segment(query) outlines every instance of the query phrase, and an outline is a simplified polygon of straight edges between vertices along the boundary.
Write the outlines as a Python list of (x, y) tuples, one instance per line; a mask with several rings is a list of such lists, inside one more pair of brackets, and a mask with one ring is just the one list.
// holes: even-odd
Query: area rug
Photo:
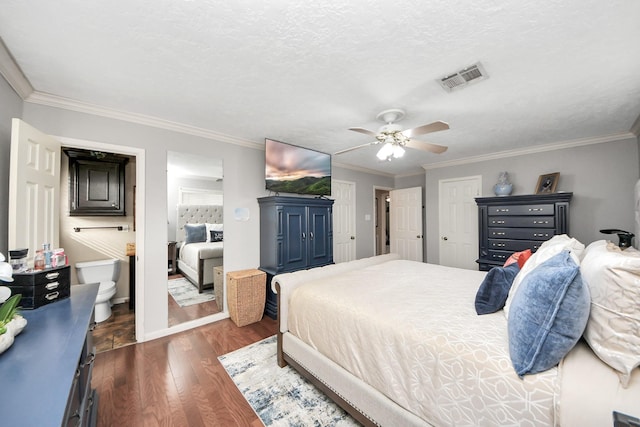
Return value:
[(219, 357), (220, 362), (265, 426), (310, 426), (337, 427), (360, 426), (353, 418), (289, 366), (282, 368), (278, 367), (276, 359), (276, 335)]
[(205, 290), (201, 293), (199, 293), (197, 287), (191, 283), (188, 279), (182, 278), (175, 279), (168, 280), (168, 291), (175, 301), (180, 307), (183, 307), (215, 300), (213, 289), (209, 289)]

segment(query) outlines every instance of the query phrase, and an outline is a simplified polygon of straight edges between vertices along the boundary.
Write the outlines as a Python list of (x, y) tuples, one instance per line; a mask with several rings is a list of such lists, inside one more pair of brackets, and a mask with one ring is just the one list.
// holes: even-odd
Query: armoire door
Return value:
[(306, 210), (304, 206), (287, 206), (283, 208), (283, 238), (284, 242), (282, 263), (285, 270), (290, 271), (307, 267), (307, 231)]
[(333, 244), (332, 240), (331, 219), (331, 210), (324, 207), (318, 207), (310, 206), (308, 209), (308, 261), (309, 267), (324, 265), (328, 263), (332, 258)]

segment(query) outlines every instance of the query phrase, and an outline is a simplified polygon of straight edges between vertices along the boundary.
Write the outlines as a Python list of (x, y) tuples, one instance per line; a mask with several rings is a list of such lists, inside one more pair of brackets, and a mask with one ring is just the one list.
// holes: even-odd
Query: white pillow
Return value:
[(216, 224), (206, 223), (206, 238), (207, 238), (206, 242), (211, 242), (211, 231), (223, 231), (223, 224)]
[(504, 309), (505, 316), (508, 320), (509, 311), (512, 300), (520, 285), (523, 279), (536, 267), (564, 250), (570, 251), (570, 255), (577, 265), (580, 265), (580, 259), (585, 247), (584, 245), (574, 238), (571, 238), (565, 234), (552, 236), (554, 237), (542, 243), (540, 247), (525, 263), (514, 279), (507, 298)]
[(602, 240), (591, 243), (587, 248), (581, 266), (581, 274), (591, 293), (591, 310), (584, 337), (596, 355), (612, 368), (618, 371), (622, 386), (627, 387), (631, 372), (640, 365), (640, 252), (632, 247), (622, 250), (613, 243)]

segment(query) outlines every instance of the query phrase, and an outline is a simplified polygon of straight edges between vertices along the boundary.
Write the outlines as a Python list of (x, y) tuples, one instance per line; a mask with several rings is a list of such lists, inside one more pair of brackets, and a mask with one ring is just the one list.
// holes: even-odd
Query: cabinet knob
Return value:
[(447, 241), (448, 239), (448, 237), (444, 236), (443, 235), (442, 240)]
[(351, 240), (355, 240), (355, 236), (351, 236), (350, 238)]

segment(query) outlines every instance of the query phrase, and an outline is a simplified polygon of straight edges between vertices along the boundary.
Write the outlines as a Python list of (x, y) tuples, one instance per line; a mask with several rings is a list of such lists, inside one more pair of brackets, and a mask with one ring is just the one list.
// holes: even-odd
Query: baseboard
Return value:
[(128, 303), (129, 299), (129, 297), (122, 297), (120, 298), (116, 298), (112, 299), (112, 304), (115, 305), (124, 303)]

